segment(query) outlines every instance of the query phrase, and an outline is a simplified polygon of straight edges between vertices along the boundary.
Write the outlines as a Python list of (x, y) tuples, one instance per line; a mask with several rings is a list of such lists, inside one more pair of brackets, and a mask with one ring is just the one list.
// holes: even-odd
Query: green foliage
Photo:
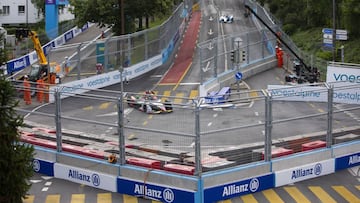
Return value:
[[(6, 80), (4, 76), (0, 74), (0, 149), (0, 202), (9, 203), (21, 203), (22, 199), (30, 188), (30, 186), (27, 181), (33, 174), (32, 160), (34, 155), (34, 149), (31, 145), (25, 144), (20, 142), (20, 136), (18, 131), (18, 127), (23, 125), (23, 118), (14, 110), (18, 106), (18, 102), (15, 98), (16, 94), (15, 90), (10, 81)], [(0, 62), (4, 62), (2, 58), (0, 58)], [(4, 51), (0, 48), (0, 53)]]
[[(100, 0), (70, 0), (70, 4), (75, 7), (72, 12), (75, 14), (76, 19), (76, 23), (79, 27), (88, 22), (98, 23), (101, 27), (107, 26), (111, 26), (115, 34), (119, 35), (121, 32), (121, 22), (122, 18), (121, 11), (121, 0), (110, 0), (106, 1)], [(173, 7), (173, 0), (143, 0), (129, 1), (123, 0), (124, 3), (123, 7), (125, 15), (124, 19), (125, 27), (125, 33), (132, 33), (135, 29), (135, 19), (138, 19), (139, 25), (137, 26), (139, 30), (143, 29), (141, 21), (146, 18), (146, 22), (149, 22), (148, 18), (159, 15), (163, 15), (171, 12)], [(146, 28), (149, 28), (149, 23), (146, 23)]]

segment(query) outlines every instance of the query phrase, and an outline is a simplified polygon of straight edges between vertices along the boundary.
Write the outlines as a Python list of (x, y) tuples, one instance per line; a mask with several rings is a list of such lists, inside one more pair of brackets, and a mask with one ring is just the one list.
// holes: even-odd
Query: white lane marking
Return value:
[(45, 183), (45, 186), (49, 186), (53, 183), (49, 181)]
[(216, 118), (218, 114), (213, 114), (213, 117)]
[(24, 116), (24, 119), (28, 118), (27, 117), (31, 115), (31, 113), (35, 112), (36, 111), (42, 107), (49, 105), (51, 103), (46, 103), (44, 104), (43, 104), (35, 108), (30, 112)]
[(41, 188), (43, 189), (40, 191), (45, 192), (50, 188), (47, 187), (43, 187), (45, 188)]
[(263, 130), (261, 131), (263, 136), (265, 135), (265, 131)]
[(259, 116), (259, 113), (257, 112), (255, 112), (255, 116)]
[(30, 180), (31, 183), (35, 184), (43, 181), (41, 180)]

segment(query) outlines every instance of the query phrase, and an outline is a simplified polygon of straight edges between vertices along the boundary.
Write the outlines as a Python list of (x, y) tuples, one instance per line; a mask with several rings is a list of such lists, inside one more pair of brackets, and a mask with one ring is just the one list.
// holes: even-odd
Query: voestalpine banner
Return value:
[(352, 104), (360, 104), (360, 67), (355, 67), (355, 66), (351, 68), (346, 66), (333, 66), (329, 65), (327, 68), (327, 73), (326, 82), (334, 86), (334, 102)]

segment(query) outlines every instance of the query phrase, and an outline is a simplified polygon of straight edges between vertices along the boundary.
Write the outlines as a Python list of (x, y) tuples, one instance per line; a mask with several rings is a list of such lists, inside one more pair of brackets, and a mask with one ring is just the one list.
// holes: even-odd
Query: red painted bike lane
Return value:
[(185, 35), (184, 33), (183, 41), (178, 51), (177, 56), (174, 61), (174, 64), (165, 75), (160, 82), (159, 85), (175, 85), (179, 84), (189, 70), (191, 66), (193, 57), (195, 50), (200, 25), (201, 13), (200, 11), (195, 11), (192, 15), (187, 29)]

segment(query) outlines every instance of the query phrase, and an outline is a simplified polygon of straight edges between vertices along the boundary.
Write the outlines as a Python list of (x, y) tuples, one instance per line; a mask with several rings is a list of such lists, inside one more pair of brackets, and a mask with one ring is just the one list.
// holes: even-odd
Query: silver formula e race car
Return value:
[(156, 114), (169, 113), (173, 112), (173, 110), (172, 105), (170, 101), (166, 100), (163, 102), (154, 95), (147, 95), (147, 94), (143, 96), (133, 95), (128, 95), (126, 99), (128, 106), (129, 106), (138, 110), (144, 112), (148, 114)]
[(224, 23), (232, 23), (234, 19), (232, 15), (221, 15), (219, 19), (219, 22)]

